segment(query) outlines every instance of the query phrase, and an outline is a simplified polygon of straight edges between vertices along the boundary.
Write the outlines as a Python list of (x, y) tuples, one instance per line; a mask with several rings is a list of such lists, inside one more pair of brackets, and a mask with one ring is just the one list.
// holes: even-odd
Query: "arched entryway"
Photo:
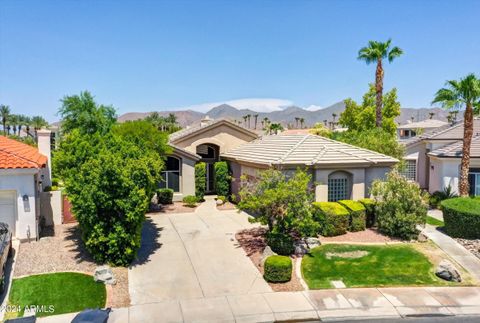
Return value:
[(352, 174), (344, 171), (336, 171), (329, 174), (328, 179), (328, 201), (333, 202), (340, 200), (351, 199), (352, 196), (353, 178)]
[(206, 163), (206, 193), (211, 194), (215, 193), (215, 175), (214, 166), (215, 162), (219, 161), (219, 156), (220, 150), (219, 146), (211, 143), (207, 143), (205, 144), (201, 144), (196, 147), (196, 151), (197, 155), (202, 156), (200, 161)]

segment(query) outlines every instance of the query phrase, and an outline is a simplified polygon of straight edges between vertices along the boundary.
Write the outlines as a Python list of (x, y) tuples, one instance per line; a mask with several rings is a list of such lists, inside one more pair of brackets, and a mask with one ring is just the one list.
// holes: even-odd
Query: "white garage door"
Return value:
[(15, 205), (16, 199), (16, 191), (0, 191), (0, 222), (4, 222), (8, 224), (9, 228), (15, 237), (15, 215), (16, 209)]

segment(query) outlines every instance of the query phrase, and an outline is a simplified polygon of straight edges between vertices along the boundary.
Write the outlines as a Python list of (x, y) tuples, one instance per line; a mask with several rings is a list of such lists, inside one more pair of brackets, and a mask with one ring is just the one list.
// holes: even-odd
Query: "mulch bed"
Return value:
[(468, 239), (454, 238), (455, 240), (468, 250), (474, 255), (479, 258), (480, 258), (480, 239)]
[(350, 243), (384, 243), (401, 242), (401, 240), (389, 237), (379, 232), (374, 228), (368, 228), (364, 231), (352, 232), (348, 232), (343, 235), (332, 237), (320, 237), (321, 243), (343, 243), (341, 242)]
[(173, 202), (172, 204), (168, 204), (164, 205), (160, 204), (154, 204), (150, 206), (150, 210), (149, 213), (163, 213), (167, 214), (184, 213), (191, 213), (195, 211), (197, 207), (193, 207), (193, 208), (185, 206), (183, 202)]
[[(264, 274), (264, 267), (260, 264), (262, 257), (262, 253), (266, 246), (265, 235), (267, 231), (265, 228), (255, 228), (251, 229), (247, 229), (240, 231), (236, 234), (236, 239), (240, 247), (242, 247), (252, 262), (262, 275)], [(268, 283), (274, 291), (280, 292), (281, 291), (302, 291), (304, 289), (295, 273), (295, 257), (292, 257), (293, 270), (292, 271), (292, 278), (289, 282), (283, 283)]]
[[(14, 277), (18, 277), (36, 274), (73, 271), (76, 272), (81, 272), (93, 275), (95, 269), (98, 265), (93, 260), (89, 254), (85, 249), (80, 237), (80, 231), (77, 224), (66, 224), (57, 226), (53, 230), (49, 230), (52, 235), (41, 238), (39, 241), (25, 242), (20, 244), (16, 261), (14, 273)], [(128, 269), (123, 267), (113, 267), (112, 270), (117, 282), (112, 288), (111, 302), (107, 305), (113, 307), (124, 307), (130, 305), (130, 299), (128, 289)]]

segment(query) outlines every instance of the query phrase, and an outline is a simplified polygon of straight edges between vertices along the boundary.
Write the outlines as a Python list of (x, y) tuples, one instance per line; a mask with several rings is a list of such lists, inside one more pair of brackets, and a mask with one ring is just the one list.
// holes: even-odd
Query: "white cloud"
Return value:
[(307, 107), (305, 107), (305, 110), (310, 111), (317, 111), (323, 109), (324, 107), (317, 105), (311, 105)]
[(193, 110), (201, 112), (206, 112), (213, 108), (222, 104), (227, 104), (232, 106), (238, 109), (250, 109), (257, 112), (269, 112), (282, 110), (287, 107), (293, 105), (293, 102), (289, 100), (270, 98), (244, 98), (246, 99), (241, 99), (224, 101), (207, 103), (201, 104), (182, 107), (173, 108), (172, 110)]

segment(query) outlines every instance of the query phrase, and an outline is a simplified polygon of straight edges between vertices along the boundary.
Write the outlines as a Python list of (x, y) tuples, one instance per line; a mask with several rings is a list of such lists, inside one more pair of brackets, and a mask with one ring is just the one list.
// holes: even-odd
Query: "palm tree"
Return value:
[(433, 119), (433, 116), (436, 114), (433, 112), (429, 112), (429, 119)]
[(251, 128), (250, 123), (251, 118), (251, 114), (247, 114), (248, 122), (248, 128), (250, 129)]
[(16, 135), (17, 129), (17, 125), (19, 121), (19, 116), (15, 114), (11, 114), (13, 115), (10, 115), (10, 118), (9, 122), (12, 127), (13, 133), (13, 135)]
[(257, 125), (258, 117), (260, 115), (256, 114), (254, 116), (254, 129), (257, 129)]
[(390, 49), (391, 39), (390, 39), (383, 43), (376, 41), (369, 41), (369, 45), (360, 49), (358, 53), (358, 59), (363, 60), (368, 64), (373, 63), (377, 63), (375, 78), (376, 100), (376, 127), (382, 127), (382, 108), (383, 84), (384, 72), (382, 63), (383, 59), (387, 59), (391, 63), (396, 58), (403, 54), (403, 50), (396, 46)]
[(303, 129), (305, 120), (304, 118), (301, 118), (299, 119), (301, 128)]
[(31, 118), (31, 125), (34, 129), (35, 133), (35, 137), (37, 137), (37, 131), (44, 127), (48, 126), (48, 123), (43, 117), (39, 116), (35, 116)]
[(335, 118), (336, 120), (337, 114), (336, 113), (332, 113), (333, 123), (335, 123)]
[(459, 192), (461, 196), (468, 196), (469, 192), (469, 184), (468, 180), (470, 163), (470, 151), (473, 134), (473, 120), (474, 112), (480, 112), (480, 80), (472, 73), (463, 78), (458, 81), (452, 80), (446, 82), (446, 87), (439, 90), (437, 92), (432, 103), (439, 103), (445, 108), (459, 108), (465, 106), (464, 121), (464, 129), (463, 144), (459, 188)]
[(270, 123), (268, 127), (268, 133), (270, 134), (275, 133), (273, 134), (278, 134), (279, 131), (283, 131), (284, 130), (283, 126), (279, 123)]
[(31, 118), (27, 116), (25, 116), (23, 122), (25, 126), (27, 135), (30, 135), (31, 137), (30, 131), (30, 127), (32, 123)]
[(10, 109), (9, 106), (5, 105), (0, 105), (0, 114), (2, 121), (4, 135), (8, 134), (7, 133), (6, 125), (9, 118), (10, 113)]
[(298, 128), (298, 124), (300, 120), (300, 118), (299, 117), (295, 117), (296, 127), (297, 128)]
[(244, 117), (243, 115), (244, 123), (244, 127), (246, 127), (246, 124), (248, 117), (246, 114)]

